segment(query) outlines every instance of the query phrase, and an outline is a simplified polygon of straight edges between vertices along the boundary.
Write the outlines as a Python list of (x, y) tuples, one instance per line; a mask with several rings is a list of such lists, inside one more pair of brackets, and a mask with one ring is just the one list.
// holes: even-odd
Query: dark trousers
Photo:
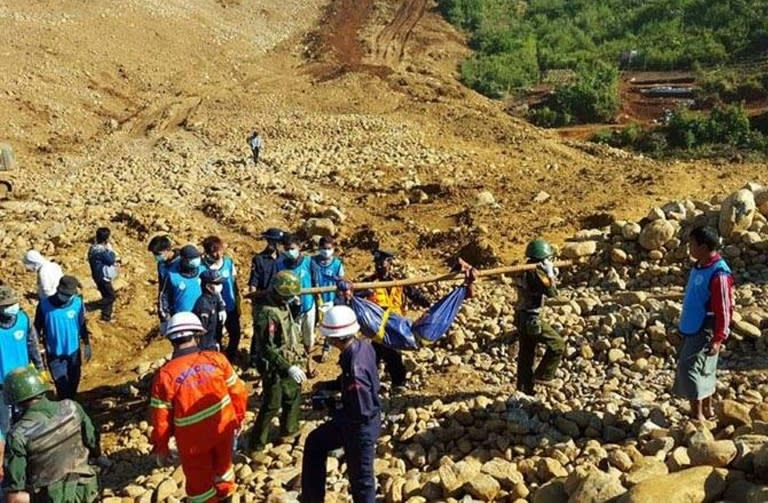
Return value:
[(376, 446), (381, 427), (379, 415), (364, 423), (347, 423), (335, 419), (321, 425), (309, 434), (305, 444), (302, 467), (302, 503), (324, 503), (326, 488), (326, 467), (328, 453), (342, 446), (344, 449), (353, 503), (374, 503), (376, 499), (376, 484), (374, 472), (374, 462)]
[(252, 152), (254, 165), (255, 166), (258, 164), (260, 149), (261, 148), (252, 148)]
[[(565, 348), (565, 343), (562, 337), (546, 323), (542, 322), (539, 316), (526, 313), (518, 313), (517, 324), (519, 335), (519, 346), (517, 370), (517, 389), (532, 395), (534, 379), (552, 380), (561, 361)], [(546, 351), (537, 368), (533, 369), (537, 343), (546, 345)]]
[(49, 368), (56, 390), (58, 399), (72, 399), (75, 397), (79, 384), (81, 376), (81, 361), (79, 350), (72, 354), (67, 356), (59, 356), (50, 358), (48, 362)]
[(270, 422), (281, 411), (280, 425), (281, 436), (292, 435), (298, 431), (301, 400), (301, 388), (291, 377), (281, 377), (273, 373), (269, 373), (263, 377), (263, 401), (251, 433), (250, 442), (251, 448), (257, 450), (261, 449), (269, 442)]
[(96, 281), (96, 285), (102, 297), (101, 304), (101, 318), (104, 320), (111, 320), (116, 295), (111, 281)]
[(392, 382), (392, 386), (403, 386), (406, 382), (406, 370), (401, 353), (378, 342), (372, 342), (375, 351), (377, 364), (384, 360), (385, 368), (390, 377)]
[(225, 353), (231, 363), (236, 357), (241, 337), (240, 315), (237, 309), (233, 309), (232, 311), (227, 312), (227, 317), (225, 327), (228, 334), (228, 342)]

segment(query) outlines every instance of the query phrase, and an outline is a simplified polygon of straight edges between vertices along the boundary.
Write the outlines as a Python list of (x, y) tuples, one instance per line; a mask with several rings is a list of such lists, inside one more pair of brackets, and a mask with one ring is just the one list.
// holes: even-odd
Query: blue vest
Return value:
[(225, 256), (221, 267), (217, 270), (224, 279), (222, 286), (222, 292), (221, 294), (226, 307), (227, 312), (231, 312), (235, 310), (236, 306), (235, 289), (234, 263), (232, 258), (228, 256)]
[(700, 268), (695, 266), (691, 269), (684, 296), (681, 316), (678, 328), (682, 335), (687, 336), (695, 335), (703, 328), (709, 305), (710, 295), (710, 284), (713, 276), (717, 273), (723, 272), (730, 274), (731, 270), (725, 261), (721, 258), (708, 267)]
[(158, 262), (157, 265), (158, 279), (161, 286), (164, 281), (170, 270), (178, 267), (179, 260), (178, 256), (170, 261), (166, 261)]
[(29, 365), (29, 358), (27, 342), (30, 326), (29, 317), (21, 310), (16, 316), (14, 323), (11, 327), (7, 328), (0, 327), (0, 378), (4, 382), (5, 378), (12, 370)]
[(80, 347), (80, 328), (84, 322), (85, 316), (82, 298), (74, 295), (67, 304), (57, 307), (47, 298), (40, 302), (44, 323), (46, 351), (50, 357), (69, 356), (78, 351)]
[(171, 310), (171, 315), (181, 312), (191, 312), (196, 302), (202, 293), (201, 282), (199, 276), (205, 268), (201, 265), (194, 276), (190, 277), (181, 274), (178, 267), (171, 267), (168, 271), (168, 277), (171, 284), (172, 301)]
[[(335, 286), (337, 281), (342, 275), (343, 263), (339, 257), (333, 257), (329, 264), (325, 264), (321, 263), (322, 257), (316, 256), (311, 259), (312, 282), (313, 286), (320, 287), (331, 286)], [(336, 291), (320, 293), (323, 303), (333, 302), (336, 297)]]
[[(294, 268), (290, 268), (284, 256), (280, 256), (277, 261), (276, 266), (277, 273), (286, 269), (298, 276), (302, 289), (311, 288), (312, 286), (311, 259), (305, 256), (301, 256), (299, 263)], [(301, 296), (301, 313), (308, 312), (314, 308), (315, 303), (313, 294), (305, 294)]]

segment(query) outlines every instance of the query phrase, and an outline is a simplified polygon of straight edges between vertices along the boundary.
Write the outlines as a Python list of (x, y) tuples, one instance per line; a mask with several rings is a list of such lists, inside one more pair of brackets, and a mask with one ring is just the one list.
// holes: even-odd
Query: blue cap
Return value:
[(208, 269), (200, 274), (200, 279), (203, 284), (220, 284), (223, 280), (223, 276), (218, 272), (220, 271)]

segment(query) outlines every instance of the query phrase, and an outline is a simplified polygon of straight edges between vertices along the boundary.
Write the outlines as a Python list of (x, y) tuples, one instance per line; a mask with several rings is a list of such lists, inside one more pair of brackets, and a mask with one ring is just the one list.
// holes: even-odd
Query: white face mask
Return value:
[(4, 314), (9, 317), (16, 316), (20, 310), (20, 306), (17, 302), (16, 304), (11, 305), (4, 308), (3, 311)]
[(221, 294), (223, 290), (223, 285), (219, 284), (214, 284), (213, 287), (214, 292), (218, 294)]
[(297, 260), (299, 256), (299, 250), (295, 249), (289, 249), (285, 251), (286, 258), (287, 257), (292, 260)]
[(319, 254), (321, 257), (325, 259), (329, 259), (333, 257), (334, 253), (334, 249), (333, 248), (327, 249), (323, 248), (319, 250)]

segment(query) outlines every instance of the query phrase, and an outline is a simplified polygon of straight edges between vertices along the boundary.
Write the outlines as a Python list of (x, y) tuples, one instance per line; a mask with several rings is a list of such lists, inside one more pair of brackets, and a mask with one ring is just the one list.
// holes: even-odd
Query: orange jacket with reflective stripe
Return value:
[(238, 377), (224, 355), (216, 351), (183, 350), (178, 353), (155, 374), (151, 390), (150, 407), (153, 428), (151, 438), (155, 453), (168, 454), (168, 443), (171, 436), (175, 436), (179, 452), (194, 454), (207, 451), (220, 441), (222, 433), (239, 428), (244, 418), (247, 401), (247, 391), (244, 383)]

